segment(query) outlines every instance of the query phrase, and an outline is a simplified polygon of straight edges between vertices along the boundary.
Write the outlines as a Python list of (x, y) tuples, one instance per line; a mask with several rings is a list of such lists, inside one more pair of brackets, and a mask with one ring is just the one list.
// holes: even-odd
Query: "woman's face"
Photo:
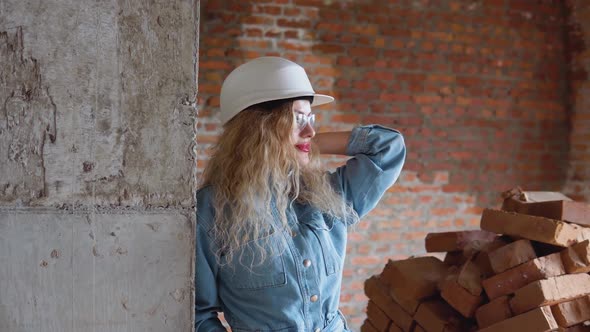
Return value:
[(308, 164), (310, 160), (311, 143), (311, 139), (315, 136), (315, 132), (313, 128), (313, 125), (315, 118), (311, 111), (311, 106), (309, 100), (297, 100), (293, 102), (292, 108), (294, 119), (294, 123), (291, 136), (291, 140), (297, 152), (297, 159), (300, 165), (304, 166)]

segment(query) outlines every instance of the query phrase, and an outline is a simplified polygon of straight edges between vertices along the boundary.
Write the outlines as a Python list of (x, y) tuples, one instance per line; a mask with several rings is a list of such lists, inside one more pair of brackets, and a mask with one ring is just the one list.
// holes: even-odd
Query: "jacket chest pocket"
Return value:
[(333, 275), (340, 270), (340, 264), (341, 258), (333, 243), (332, 234), (332, 230), (335, 226), (333, 220), (326, 222), (323, 215), (318, 211), (314, 211), (300, 217), (299, 221), (310, 229), (320, 246), (325, 267), (325, 272), (327, 276)]
[(280, 247), (281, 242), (278, 234), (274, 233), (268, 237), (248, 242), (236, 251), (231, 262), (223, 266), (221, 270), (222, 276), (228, 282), (228, 286), (236, 289), (255, 290), (273, 287), (279, 287), (286, 284), (286, 275), (283, 255), (285, 251)]

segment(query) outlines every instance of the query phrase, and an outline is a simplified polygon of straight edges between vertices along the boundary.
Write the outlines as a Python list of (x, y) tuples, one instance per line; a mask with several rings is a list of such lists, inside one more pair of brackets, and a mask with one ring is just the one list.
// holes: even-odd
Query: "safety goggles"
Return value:
[(311, 113), (308, 115), (302, 114), (304, 113), (296, 113), (295, 116), (295, 120), (297, 127), (299, 130), (303, 130), (308, 124), (312, 127), (314, 126), (315, 122), (315, 114)]

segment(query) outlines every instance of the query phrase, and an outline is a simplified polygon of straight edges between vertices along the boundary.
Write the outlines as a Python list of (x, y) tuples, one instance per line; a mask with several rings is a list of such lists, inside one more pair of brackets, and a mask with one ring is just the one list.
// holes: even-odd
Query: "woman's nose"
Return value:
[(305, 127), (301, 130), (299, 135), (303, 138), (313, 138), (315, 135), (315, 131), (314, 129), (309, 122), (308, 122)]

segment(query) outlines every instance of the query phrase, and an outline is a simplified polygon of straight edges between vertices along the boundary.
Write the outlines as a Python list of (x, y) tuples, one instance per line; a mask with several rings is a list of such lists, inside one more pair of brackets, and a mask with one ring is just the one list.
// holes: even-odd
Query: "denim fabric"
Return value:
[[(261, 265), (246, 268), (239, 264), (218, 266), (214, 255), (216, 242), (212, 236), (214, 213), (212, 206), (212, 187), (204, 187), (197, 192), (196, 293), (196, 331), (225, 331), (217, 317), (217, 312), (223, 311), (226, 319), (234, 332), (267, 331), (295, 332), (312, 331), (335, 332), (348, 331), (344, 317), (338, 309), (342, 276), (342, 269), (345, 257), (348, 225), (344, 222), (325, 215), (313, 206), (294, 203), (288, 208), (287, 214), (292, 231), (278, 231), (269, 235), (288, 244), (282, 255), (268, 259)], [(347, 155), (352, 156), (346, 164), (330, 174), (332, 183), (361, 217), (374, 208), (384, 193), (397, 179), (401, 171), (406, 155), (403, 137), (397, 131), (376, 125), (356, 127), (351, 134), (347, 149)], [(246, 255), (255, 246), (255, 240), (242, 246)], [(311, 264), (304, 264), (304, 260), (310, 260)]]

